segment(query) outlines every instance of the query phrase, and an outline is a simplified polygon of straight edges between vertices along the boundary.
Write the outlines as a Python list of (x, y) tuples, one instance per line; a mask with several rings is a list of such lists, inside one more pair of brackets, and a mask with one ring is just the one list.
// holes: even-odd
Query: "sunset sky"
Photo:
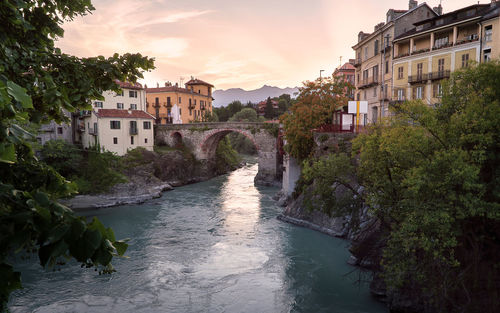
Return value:
[[(193, 76), (214, 84), (217, 90), (238, 87), (245, 89), (255, 89), (265, 84), (282, 87), (300, 86), (302, 81), (314, 79), (319, 75), (319, 70), (323, 69), (330, 75), (339, 64), (339, 56), (344, 61), (355, 56), (351, 46), (356, 44), (358, 31), (372, 32), (374, 25), (385, 20), (385, 14), (389, 8), (408, 9), (408, 0), (254, 0), (250, 1), (216, 0), (92, 0), (96, 10), (91, 15), (76, 19), (64, 25), (65, 35), (57, 44), (64, 52), (82, 57), (101, 55), (109, 56), (114, 53), (137, 52), (156, 58), (154, 71), (145, 74), (144, 82), (151, 86), (168, 81), (179, 82), (182, 76), (185, 82)], [(442, 0), (444, 13), (477, 3), (469, 0)], [(428, 0), (428, 4), (432, 7), (439, 5), (439, 0)], [(491, 0), (483, 0), (479, 2), (488, 4)]]

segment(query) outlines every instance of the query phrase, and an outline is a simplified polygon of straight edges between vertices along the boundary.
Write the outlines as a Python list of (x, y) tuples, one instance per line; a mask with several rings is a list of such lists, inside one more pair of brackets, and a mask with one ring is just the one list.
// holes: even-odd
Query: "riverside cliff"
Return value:
[(135, 204), (142, 203), (151, 199), (160, 197), (163, 191), (167, 191), (179, 186), (204, 181), (227, 172), (236, 168), (235, 164), (227, 164), (222, 160), (218, 160), (217, 164), (207, 164), (199, 162), (187, 151), (180, 149), (170, 149), (166, 148), (161, 152), (154, 152), (141, 149), (135, 152), (133, 156), (125, 159), (124, 166), (121, 173), (126, 177), (126, 182), (116, 184), (109, 189), (109, 191), (101, 194), (92, 194), (78, 195), (70, 199), (61, 200), (64, 204), (75, 210), (93, 209), (109, 207), (127, 204)]

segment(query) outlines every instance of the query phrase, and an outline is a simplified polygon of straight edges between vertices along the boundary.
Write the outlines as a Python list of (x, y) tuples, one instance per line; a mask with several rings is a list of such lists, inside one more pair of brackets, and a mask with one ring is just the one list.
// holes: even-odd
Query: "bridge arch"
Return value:
[(171, 133), (172, 141), (172, 146), (177, 147), (181, 147), (183, 144), (183, 140), (181, 132), (175, 131)]
[[(258, 154), (259, 170), (255, 180), (257, 183), (268, 184), (276, 184), (280, 177), (281, 166), (277, 146), (277, 137), (268, 128), (278, 126), (261, 123), (231, 122), (225, 123), (212, 123), (178, 124), (155, 125), (155, 142), (164, 142), (171, 146), (175, 146), (175, 139), (181, 136), (183, 144), (192, 151), (196, 158), (200, 161), (208, 163), (215, 160), (215, 154), (219, 141), (231, 132), (236, 132), (242, 134), (251, 140), (255, 146)], [(175, 132), (179, 134), (174, 136)]]

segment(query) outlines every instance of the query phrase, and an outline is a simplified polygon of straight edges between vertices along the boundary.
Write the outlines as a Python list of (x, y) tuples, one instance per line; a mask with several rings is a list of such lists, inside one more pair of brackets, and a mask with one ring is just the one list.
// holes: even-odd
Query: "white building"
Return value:
[(145, 90), (139, 82), (134, 85), (130, 83), (117, 82), (122, 89), (122, 93), (108, 92), (103, 93), (104, 101), (98, 100), (92, 101), (93, 110), (80, 112), (77, 123), (77, 130), (79, 135), (75, 136), (85, 149), (94, 146), (99, 145), (102, 150), (114, 152), (119, 155), (124, 155), (129, 150), (139, 147), (143, 147), (149, 150), (153, 150), (154, 141), (153, 132), (153, 125), (154, 117), (146, 112), (146, 99)]

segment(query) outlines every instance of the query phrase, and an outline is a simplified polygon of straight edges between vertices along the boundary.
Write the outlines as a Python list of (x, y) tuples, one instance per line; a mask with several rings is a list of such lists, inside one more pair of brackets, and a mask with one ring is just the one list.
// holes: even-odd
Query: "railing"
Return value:
[(361, 89), (370, 87), (374, 85), (378, 84), (378, 76), (372, 76), (367, 79), (363, 79), (358, 87), (359, 88)]
[(430, 48), (427, 48), (418, 50), (412, 52), (412, 56), (413, 55), (429, 52), (430, 50)]
[(355, 67), (359, 67), (361, 64), (362, 63), (361, 58), (359, 58), (355, 60), (354, 65)]
[(390, 51), (391, 46), (390, 45), (386, 45), (388, 46), (382, 48), (380, 52), (380, 53), (384, 53), (385, 52)]
[(97, 135), (97, 128), (89, 128), (88, 131), (90, 135)]
[(384, 93), (379, 94), (378, 100), (381, 101), (390, 101), (390, 98), (386, 92), (382, 92)]
[(428, 80), (428, 74), (423, 74), (423, 73), (421, 74), (413, 75), (408, 77), (408, 81), (410, 84), (414, 83), (418, 83), (423, 82)]
[(450, 70), (443, 70), (445, 71), (441, 71), (429, 73), (429, 79), (434, 80), (438, 80), (448, 78), (450, 77)]
[(404, 53), (399, 53), (396, 57), (395, 55), (394, 59), (405, 57), (410, 55), (410, 53), (408, 52)]
[(137, 135), (138, 133), (138, 128), (134, 127), (136, 128), (130, 128), (130, 135)]
[(479, 40), (479, 36), (476, 34), (468, 36), (466, 38), (456, 42), (456, 45), (459, 45), (471, 42), (477, 41)]

